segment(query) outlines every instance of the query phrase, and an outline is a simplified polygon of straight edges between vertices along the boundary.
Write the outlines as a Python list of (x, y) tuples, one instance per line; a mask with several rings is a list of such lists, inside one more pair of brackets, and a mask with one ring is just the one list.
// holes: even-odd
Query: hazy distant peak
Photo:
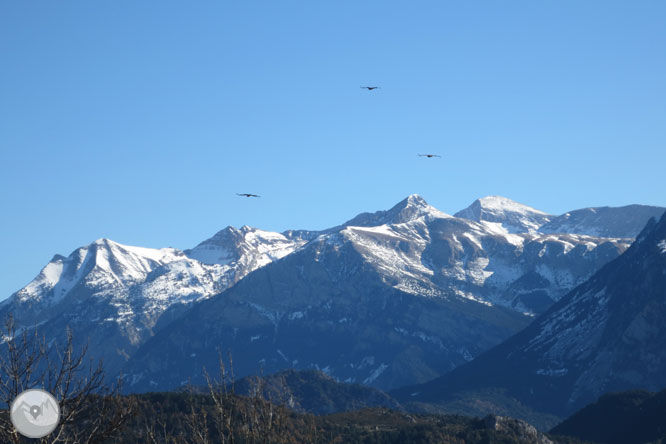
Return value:
[(548, 223), (539, 228), (540, 233), (570, 233), (617, 238), (632, 238), (637, 236), (650, 218), (660, 218), (666, 209), (660, 207), (641, 205), (630, 205), (619, 207), (591, 207), (570, 211), (560, 216), (552, 218)]

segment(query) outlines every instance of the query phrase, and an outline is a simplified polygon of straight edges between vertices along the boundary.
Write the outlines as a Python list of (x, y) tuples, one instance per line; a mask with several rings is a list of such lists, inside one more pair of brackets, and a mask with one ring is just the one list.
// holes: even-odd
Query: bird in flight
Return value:
[(379, 89), (381, 87), (375, 86), (362, 86), (359, 88), (364, 89), (368, 89), (366, 90), (371, 91), (375, 89)]
[(251, 198), (249, 197), (256, 197), (258, 198), (262, 196), (260, 196), (255, 194), (245, 193), (235, 193), (239, 196)]
[(436, 154), (418, 154), (419, 158), (420, 157), (435, 158), (433, 157), (441, 158), (441, 156)]

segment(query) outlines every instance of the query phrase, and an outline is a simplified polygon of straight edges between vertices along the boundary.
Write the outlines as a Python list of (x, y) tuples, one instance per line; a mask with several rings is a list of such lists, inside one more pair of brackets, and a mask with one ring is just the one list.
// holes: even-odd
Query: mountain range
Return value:
[(663, 213), (663, 208), (634, 205), (620, 208), (590, 208), (553, 216), (498, 196), (483, 197), (452, 217), (434, 208), (414, 194), (388, 210), (362, 214), (341, 225), (322, 231), (293, 230), (277, 234), (248, 227), (228, 227), (189, 250), (128, 247), (103, 238), (76, 250), (67, 257), (56, 255), (33, 281), (0, 304), (0, 316), (13, 315), (21, 328), (37, 328), (48, 337), (58, 338), (69, 326), (79, 340), (90, 344), (90, 354), (103, 359), (108, 372), (125, 371), (130, 389), (136, 391), (174, 388), (200, 377), (202, 369), (216, 366), (218, 349), (232, 351), (239, 376), (256, 373), (259, 368), (268, 373), (289, 368), (322, 370), (337, 379), (388, 389), (430, 380), (466, 362), (516, 333), (604, 265), (624, 252), (650, 217)]
[(465, 399), (470, 400), (478, 407), (476, 413), (514, 408), (516, 403), (531, 410), (564, 417), (608, 392), (631, 389), (662, 390), (666, 385), (666, 262), (666, 213), (660, 220), (650, 219), (636, 240), (626, 252), (603, 267), (584, 283), (576, 287), (524, 330), (470, 362), (428, 383), (398, 390), (392, 394), (400, 401), (436, 405), (446, 408)]

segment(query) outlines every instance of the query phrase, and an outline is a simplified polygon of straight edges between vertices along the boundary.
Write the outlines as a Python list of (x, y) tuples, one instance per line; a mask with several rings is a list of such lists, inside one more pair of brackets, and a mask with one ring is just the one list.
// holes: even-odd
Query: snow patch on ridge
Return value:
[(512, 200), (501, 196), (493, 195), (495, 196), (487, 196), (480, 199), (479, 200), (484, 208), (496, 212), (505, 212), (509, 211), (522, 214), (538, 214), (547, 216), (548, 214)]
[(273, 324), (277, 327), (277, 326), (282, 318), (283, 313), (275, 311), (275, 312), (260, 305), (252, 302), (247, 302), (247, 304), (253, 308), (262, 316), (269, 320)]
[(662, 253), (666, 254), (666, 239), (665, 239), (661, 241), (656, 245), (660, 248), (660, 249)]
[(374, 382), (388, 367), (388, 365), (382, 363), (362, 382), (367, 385), (368, 385)]
[[(394, 226), (382, 225), (377, 227), (348, 227), (341, 232), (347, 239), (351, 241), (359, 252), (371, 263), (378, 268), (390, 273), (398, 273), (418, 280), (424, 275), (433, 276), (433, 271), (425, 266), (421, 260), (421, 255), (427, 244), (425, 240), (406, 231), (398, 232)], [(412, 247), (407, 250), (399, 247), (404, 245)]]
[(538, 369), (535, 374), (546, 376), (551, 376), (556, 377), (563, 376), (567, 374), (568, 374), (568, 369), (564, 368), (560, 369)]

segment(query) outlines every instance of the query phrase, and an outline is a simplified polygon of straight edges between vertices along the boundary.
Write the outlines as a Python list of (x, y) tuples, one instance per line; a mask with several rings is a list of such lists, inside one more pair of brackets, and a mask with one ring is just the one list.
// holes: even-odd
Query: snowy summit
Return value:
[(483, 223), (498, 224), (509, 233), (519, 233), (536, 232), (543, 225), (549, 222), (554, 216), (548, 214), (512, 200), (501, 196), (488, 196), (476, 200), (468, 207), (455, 214), (456, 217), (468, 219)]
[(371, 213), (362, 213), (342, 225), (345, 226), (355, 226), (366, 227), (390, 224), (398, 224), (408, 222), (423, 217), (431, 219), (441, 218), (443, 219), (450, 218), (451, 216), (428, 204), (422, 197), (417, 194), (412, 194), (388, 210)]

